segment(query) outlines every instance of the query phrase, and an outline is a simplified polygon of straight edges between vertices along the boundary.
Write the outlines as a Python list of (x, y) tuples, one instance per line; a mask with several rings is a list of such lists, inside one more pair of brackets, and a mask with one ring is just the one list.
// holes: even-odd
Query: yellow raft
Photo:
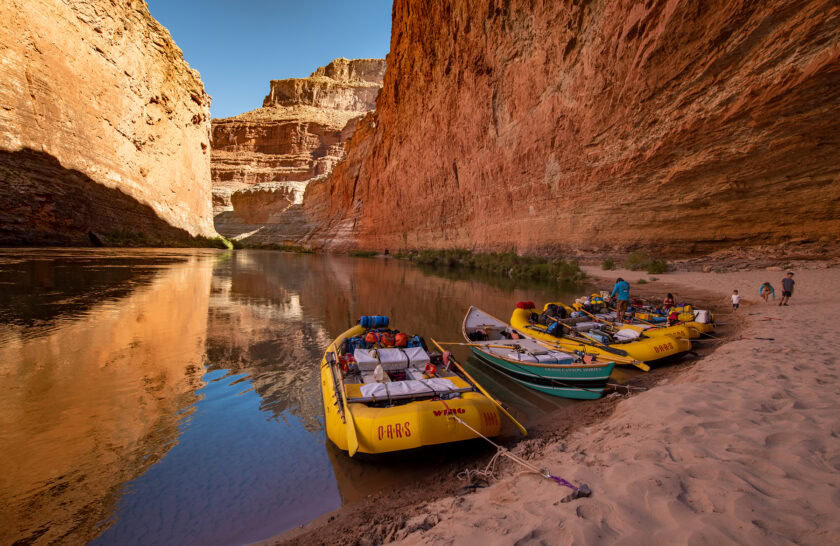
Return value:
[[(666, 327), (647, 322), (663, 315), (648, 311), (636, 312), (633, 318), (658, 329), (652, 332), (644, 331), (648, 337), (654, 337), (660, 335), (670, 335), (674, 337), (685, 337), (693, 340), (704, 334), (711, 334), (715, 330), (713, 315), (708, 311), (704, 311), (712, 320), (704, 322), (696, 320), (693, 306), (688, 304), (669, 309), (678, 313), (678, 319), (682, 324)], [(589, 300), (602, 304), (606, 307), (608, 302), (605, 298), (606, 292), (599, 294), (592, 294)], [(628, 325), (637, 331), (643, 331), (646, 326), (634, 325)], [(582, 304), (577, 303), (572, 306), (577, 310), (585, 311)], [(556, 303), (570, 310), (574, 309), (561, 303)]]
[[(697, 337), (701, 334), (709, 334), (714, 332), (714, 326), (713, 315), (708, 311), (700, 311), (706, 313), (711, 317), (711, 321), (707, 322), (700, 322), (695, 319), (695, 314), (693, 306), (688, 304), (672, 308), (669, 310), (678, 314), (678, 319), (684, 326), (697, 332)], [(636, 313), (635, 317), (641, 320), (647, 320), (654, 315), (647, 313)]]
[[(353, 360), (347, 371), (342, 370), (341, 360), (347, 361), (344, 340), (365, 335), (368, 329), (358, 325), (344, 332), (329, 345), (321, 362), (321, 381), (327, 436), (338, 448), (348, 451), (351, 457), (357, 452), (377, 454), (472, 439), (478, 436), (450, 416), (455, 415), (486, 437), (498, 436), (500, 428), (500, 415), (494, 402), (479, 391), (480, 387), (442, 366), (438, 367), (434, 382), (421, 376), (430, 357), (423, 348), (407, 349), (376, 349), (372, 358), (368, 349), (354, 352), (361, 360)], [(381, 381), (375, 381), (372, 363), (381, 365), (386, 372)], [(404, 363), (391, 356), (398, 353), (406, 355)]]
[(628, 356), (635, 360), (645, 362), (653, 362), (681, 354), (691, 350), (691, 342), (687, 339), (663, 335), (651, 338), (642, 338), (634, 341), (604, 345), (588, 341), (578, 340), (554, 336), (548, 333), (544, 327), (530, 322), (531, 309), (516, 308), (512, 314), (510, 324), (515, 328), (522, 331), (531, 337), (549, 342), (568, 351), (584, 351), (615, 360), (617, 364), (626, 364), (637, 365), (633, 362), (623, 362), (615, 358), (616, 354)]
[[(627, 329), (636, 331), (643, 334), (648, 337), (652, 337), (668, 336), (678, 338), (694, 339), (699, 338), (701, 333), (697, 328), (685, 324), (675, 325), (670, 327), (653, 325), (649, 326), (637, 324), (623, 324), (616, 322), (610, 322), (597, 319), (597, 320), (608, 323), (617, 329)], [(555, 304), (563, 307), (569, 312), (580, 311), (594, 318), (594, 316), (584, 310), (582, 304), (580, 307), (567, 305), (561, 302), (554, 302)], [(544, 308), (545, 310), (550, 303), (547, 303)]]

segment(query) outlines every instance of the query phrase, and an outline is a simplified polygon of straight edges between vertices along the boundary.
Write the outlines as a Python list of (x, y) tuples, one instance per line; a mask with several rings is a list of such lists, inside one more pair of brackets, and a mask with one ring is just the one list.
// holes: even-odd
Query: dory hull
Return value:
[[(608, 361), (587, 364), (578, 362), (574, 355), (550, 349), (533, 339), (523, 338), (524, 332), (519, 331), (520, 339), (509, 339), (514, 332), (511, 326), (475, 307), (470, 307), (462, 325), (462, 332), (466, 340), (473, 345), (471, 350), (481, 360), (503, 374), (523, 385), (550, 395), (574, 399), (596, 399), (602, 396), (609, 377), (616, 363)], [(473, 341), (471, 335), (481, 331), (486, 341)]]
[(614, 365), (613, 361), (602, 366), (589, 366), (585, 367), (571, 366), (563, 369), (553, 368), (537, 368), (497, 357), (491, 353), (486, 352), (474, 347), (473, 352), (476, 356), (510, 378), (528, 387), (550, 395), (573, 399), (589, 400), (601, 398)]

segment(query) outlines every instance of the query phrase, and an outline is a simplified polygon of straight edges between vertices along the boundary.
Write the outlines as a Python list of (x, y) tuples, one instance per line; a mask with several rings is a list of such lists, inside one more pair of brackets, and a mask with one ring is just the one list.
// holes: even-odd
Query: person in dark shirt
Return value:
[(782, 289), (783, 287), (782, 295), (779, 306), (785, 305), (786, 307), (794, 289), (795, 281), (793, 280), (794, 272), (788, 272), (786, 277), (782, 279)]

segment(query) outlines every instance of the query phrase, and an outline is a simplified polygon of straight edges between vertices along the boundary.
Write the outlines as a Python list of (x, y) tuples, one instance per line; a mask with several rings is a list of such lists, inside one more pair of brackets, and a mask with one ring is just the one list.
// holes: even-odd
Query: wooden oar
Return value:
[[(496, 400), (474, 379), (465, 370), (450, 353), (449, 359), (479, 391), (483, 394), (501, 410), (505, 416), (509, 418), (513, 424), (517, 427), (523, 436), (527, 436), (527, 430)], [(432, 338), (431, 340), (438, 349), (443, 353), (445, 352), (442, 346), (437, 341)]]
[[(632, 365), (644, 371), (650, 371), (650, 366), (643, 362), (632, 358), (632, 357), (611, 354), (606, 358), (615, 362), (618, 364)], [(538, 343), (547, 348), (555, 350), (566, 350), (561, 345), (550, 342), (549, 341), (537, 340)], [(584, 341), (571, 340), (580, 343), (585, 345)], [(604, 355), (594, 355), (598, 358), (600, 358)]]
[(595, 343), (604, 347), (608, 347), (606, 344), (595, 338), (590, 336), (583, 332), (578, 331), (574, 328), (564, 323), (558, 319), (552, 318), (554, 317), (547, 316), (548, 319), (560, 324), (565, 327), (573, 331), (578, 335), (582, 336), (590, 341)]
[(354, 417), (347, 401), (346, 390), (343, 381), (342, 373), (335, 360), (335, 356), (337, 352), (333, 344), (328, 350), (333, 356), (333, 360), (330, 364), (332, 373), (337, 377), (341, 394), (342, 405), (344, 410), (346, 433), (347, 437), (348, 453), (350, 457), (354, 456), (357, 452), (359, 448), (359, 444), (355, 426)]
[[(578, 332), (579, 334), (587, 336), (584, 338), (569, 336), (554, 336), (583, 344), (594, 345), (611, 355), (616, 355), (620, 357), (628, 357), (628, 353), (624, 350), (615, 348), (600, 341), (584, 334), (582, 332)], [(533, 329), (537, 330), (542, 333), (548, 333), (544, 330), (538, 329), (532, 326), (527, 326)], [(635, 366), (637, 361), (631, 359), (626, 363), (633, 363)], [(560, 342), (545, 341), (548, 343), (558, 343)]]
[(516, 347), (516, 344), (512, 345), (488, 345), (472, 343), (448, 342), (438, 342), (439, 344), (444, 345), (452, 345), (472, 347), (478, 347), (482, 348), (484, 347), (495, 348), (503, 348), (512, 349)]
[(584, 309), (583, 308), (577, 310), (587, 315), (593, 319), (597, 322), (601, 322), (605, 324), (606, 325), (613, 327), (614, 330), (615, 328), (614, 323), (610, 323), (610, 322), (595, 316)]

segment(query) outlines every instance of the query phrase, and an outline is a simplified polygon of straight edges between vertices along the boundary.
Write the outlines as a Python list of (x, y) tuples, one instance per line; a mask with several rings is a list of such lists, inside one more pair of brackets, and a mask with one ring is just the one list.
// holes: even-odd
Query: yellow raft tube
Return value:
[[(534, 338), (549, 342), (566, 350), (573, 351), (583, 351), (596, 354), (608, 358), (614, 358), (617, 350), (619, 356), (624, 354), (638, 361), (647, 362), (653, 362), (681, 354), (691, 350), (691, 341), (684, 338), (677, 338), (665, 335), (649, 338), (641, 338), (631, 342), (602, 345), (596, 343), (554, 336), (548, 333), (544, 327), (530, 323), (530, 316), (533, 310), (516, 308), (512, 314), (510, 323), (513, 327)], [(616, 359), (616, 364), (626, 364), (637, 365), (632, 362), (622, 362)]]
[[(357, 325), (344, 332), (329, 345), (321, 362), (321, 383), (327, 436), (338, 448), (348, 451), (351, 457), (356, 453), (379, 454), (477, 438), (476, 434), (450, 416), (454, 414), (486, 437), (498, 436), (500, 428), (500, 416), (495, 404), (461, 376), (440, 367), (436, 376), (452, 382), (456, 389), (444, 394), (444, 401), (431, 392), (374, 399), (362, 395), (363, 378), (361, 373), (345, 373), (338, 362), (344, 351), (345, 339), (365, 335), (367, 329)], [(386, 377), (384, 383), (397, 383)]]

